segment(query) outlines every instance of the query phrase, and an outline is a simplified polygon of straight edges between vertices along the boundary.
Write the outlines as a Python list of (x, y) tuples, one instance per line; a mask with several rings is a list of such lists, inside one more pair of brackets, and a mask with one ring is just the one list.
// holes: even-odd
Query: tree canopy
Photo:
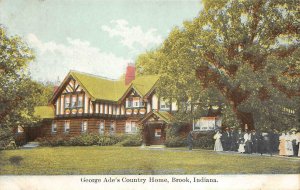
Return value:
[(28, 70), (28, 65), (34, 58), (33, 52), (21, 38), (17, 36), (9, 36), (4, 27), (0, 25), (0, 135), (2, 140), (5, 136), (9, 137), (13, 127), (22, 126), (29, 126), (33, 124), (33, 122), (37, 120), (33, 114), (35, 105), (47, 104), (47, 100), (43, 97), (49, 95), (49, 86), (31, 80)]
[(180, 101), (188, 99), (192, 102), (200, 102), (199, 110), (189, 115), (193, 118), (195, 113), (203, 113), (209, 104), (222, 105), (223, 121), (225, 125), (236, 126), (241, 124), (240, 118), (236, 117), (242, 112), (251, 113), (254, 119), (256, 128), (266, 129), (275, 128), (282, 129), (296, 126), (295, 111), (299, 111), (300, 82), (299, 37), (299, 8), (297, 1), (289, 0), (232, 0), (210, 1), (203, 0), (204, 8), (194, 20), (184, 22), (182, 27), (177, 27), (172, 30), (162, 46), (157, 49), (141, 55), (137, 60), (138, 73), (142, 74), (153, 73), (162, 75), (157, 91), (164, 97), (174, 98)]

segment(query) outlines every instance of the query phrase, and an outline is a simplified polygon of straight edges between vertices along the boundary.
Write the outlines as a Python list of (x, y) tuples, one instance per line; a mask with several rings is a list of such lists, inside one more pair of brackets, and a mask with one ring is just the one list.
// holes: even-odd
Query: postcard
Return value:
[(27, 0), (0, 0), (0, 189), (204, 189), (299, 189), (300, 159), (300, 89), (299, 6), (296, 1), (194, 0)]

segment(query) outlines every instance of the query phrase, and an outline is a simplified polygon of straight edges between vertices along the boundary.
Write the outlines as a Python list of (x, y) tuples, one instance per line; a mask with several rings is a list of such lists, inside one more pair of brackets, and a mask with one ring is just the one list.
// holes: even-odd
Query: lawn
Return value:
[(53, 148), (47, 147), (42, 147), (33, 149), (13, 150), (0, 151), (0, 175), (40, 175), (73, 174), (278, 174), (300, 174), (300, 160), (293, 158), (286, 158), (252, 155), (227, 154), (204, 150), (200, 150), (186, 151), (186, 149), (169, 149), (161, 150), (143, 149), (139, 147), (130, 147), (130, 148), (114, 146), (103, 147), (95, 146), (89, 147), (57, 147)]

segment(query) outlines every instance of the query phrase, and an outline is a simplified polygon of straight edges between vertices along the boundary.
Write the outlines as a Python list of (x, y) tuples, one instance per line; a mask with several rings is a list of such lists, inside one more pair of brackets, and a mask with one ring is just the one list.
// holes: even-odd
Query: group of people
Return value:
[(262, 154), (267, 153), (271, 155), (275, 152), (279, 151), (279, 155), (284, 156), (300, 156), (299, 146), (300, 140), (300, 132), (296, 133), (296, 129), (293, 129), (287, 132), (284, 132), (280, 135), (276, 133), (272, 132), (267, 133), (265, 132), (257, 132), (254, 130), (250, 130), (252, 131), (246, 129), (244, 133), (241, 129), (236, 131), (226, 127), (225, 131), (218, 130), (214, 137), (215, 141), (214, 150), (217, 151), (235, 151), (248, 154), (254, 153), (258, 153)]

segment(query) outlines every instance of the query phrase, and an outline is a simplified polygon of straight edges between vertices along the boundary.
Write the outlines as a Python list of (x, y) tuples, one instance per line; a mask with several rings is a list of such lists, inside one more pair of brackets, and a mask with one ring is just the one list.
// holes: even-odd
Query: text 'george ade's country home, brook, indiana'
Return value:
[[(113, 80), (90, 74), (74, 71), (70, 71), (58, 88), (56, 88), (48, 106), (40, 106), (35, 108), (35, 114), (42, 119), (41, 126), (25, 129), (26, 141), (32, 141), (39, 137), (51, 137), (60, 136), (68, 138), (74, 136), (86, 133), (103, 134), (133, 134), (138, 133), (138, 131), (142, 132), (143, 141), (146, 145), (157, 144), (163, 144), (166, 138), (166, 129), (169, 125), (172, 119), (172, 114), (178, 110), (177, 102), (170, 103), (159, 97), (155, 92), (155, 86), (160, 77), (153, 75), (135, 77), (135, 66), (128, 64), (124, 80)], [(215, 111), (215, 114), (204, 117), (196, 121), (192, 128), (192, 124), (187, 124), (180, 133), (186, 137), (188, 131), (195, 130), (212, 130), (221, 125), (221, 119)]]

